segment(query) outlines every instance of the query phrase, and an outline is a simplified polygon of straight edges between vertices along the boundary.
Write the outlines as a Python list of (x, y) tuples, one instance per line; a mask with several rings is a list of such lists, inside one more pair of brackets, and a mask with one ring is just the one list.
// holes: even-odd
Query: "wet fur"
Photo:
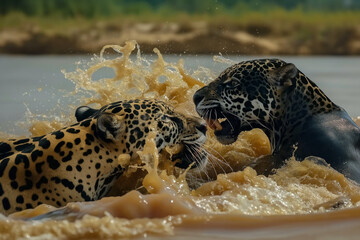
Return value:
[(271, 169), (280, 167), (293, 154), (297, 160), (302, 160), (306, 157), (311, 156), (321, 157), (332, 167), (351, 179), (360, 183), (360, 130), (345, 111), (330, 100), (315, 83), (293, 65), (278, 59), (261, 59), (243, 62), (231, 66), (222, 73), (216, 79), (197, 91), (194, 96), (194, 100), (197, 111), (204, 119), (213, 119), (226, 117), (227, 121), (222, 124), (223, 130), (214, 132), (219, 141), (225, 144), (230, 144), (235, 141), (240, 132), (256, 128), (262, 129), (269, 137), (272, 149), (272, 155), (259, 160), (254, 166), (261, 173), (270, 173)]

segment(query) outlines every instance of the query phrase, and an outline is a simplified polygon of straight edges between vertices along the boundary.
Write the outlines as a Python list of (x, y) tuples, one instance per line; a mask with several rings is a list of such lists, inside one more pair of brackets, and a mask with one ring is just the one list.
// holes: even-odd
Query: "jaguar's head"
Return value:
[(193, 98), (198, 114), (208, 122), (209, 127), (215, 130), (215, 134), (218, 140), (223, 144), (230, 144), (235, 142), (240, 132), (254, 128), (259, 128), (272, 131), (274, 127), (274, 120), (283, 114), (283, 106), (281, 96), (283, 91), (292, 85), (292, 81), (298, 73), (297, 68), (292, 64), (288, 64), (283, 61), (276, 59), (265, 59), (261, 60), (245, 61), (230, 67), (220, 74), (218, 78), (196, 92)]
[(168, 146), (173, 147), (180, 144), (180, 152), (173, 156), (173, 160), (181, 160), (176, 163), (177, 167), (186, 168), (194, 162), (194, 167), (204, 162), (207, 158), (202, 146), (206, 139), (206, 122), (200, 118), (186, 116), (174, 110), (167, 104), (163, 102), (155, 100), (141, 100), (137, 99), (135, 100), (114, 102), (103, 107), (99, 110), (93, 109), (86, 106), (79, 107), (76, 112), (76, 117), (78, 121), (93, 121), (95, 126), (94, 129), (95, 135), (105, 142), (114, 143), (121, 153), (126, 153), (136, 157), (136, 152), (144, 148), (146, 138), (151, 131), (155, 131), (156, 135), (155, 139), (158, 152)]

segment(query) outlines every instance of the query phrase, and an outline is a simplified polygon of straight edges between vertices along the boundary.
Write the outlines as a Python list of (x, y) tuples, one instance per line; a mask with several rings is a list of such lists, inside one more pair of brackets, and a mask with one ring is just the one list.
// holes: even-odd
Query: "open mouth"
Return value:
[(227, 112), (222, 110), (220, 106), (215, 108), (209, 109), (209, 114), (205, 116), (201, 116), (206, 120), (208, 126), (213, 129), (216, 137), (219, 142), (225, 145), (231, 144), (237, 140), (237, 138), (241, 131), (246, 131), (252, 129), (248, 126), (242, 125), (240, 119), (236, 116)]

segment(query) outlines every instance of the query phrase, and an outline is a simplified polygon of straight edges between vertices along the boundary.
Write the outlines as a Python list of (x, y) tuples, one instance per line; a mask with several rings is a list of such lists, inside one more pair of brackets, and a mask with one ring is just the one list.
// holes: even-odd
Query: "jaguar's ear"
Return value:
[(76, 109), (75, 116), (78, 122), (79, 122), (85, 119), (90, 117), (95, 114), (98, 110), (96, 109), (91, 108), (87, 106), (81, 106)]
[(278, 68), (274, 69), (269, 72), (270, 76), (269, 77), (269, 82), (272, 84), (281, 88), (286, 87), (293, 85), (293, 80), (297, 75), (299, 71), (294, 64), (290, 63), (289, 63)]
[(123, 121), (123, 116), (119, 116), (111, 113), (102, 113), (98, 116), (97, 121), (97, 127), (96, 129), (97, 133), (102, 139), (107, 140), (116, 140), (121, 132), (125, 129), (124, 126), (122, 119)]

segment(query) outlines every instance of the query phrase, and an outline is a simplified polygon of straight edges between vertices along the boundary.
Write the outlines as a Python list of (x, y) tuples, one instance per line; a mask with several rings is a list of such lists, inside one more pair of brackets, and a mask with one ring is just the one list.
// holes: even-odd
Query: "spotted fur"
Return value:
[[(117, 159), (120, 154), (129, 154), (133, 160), (137, 155), (137, 151), (143, 149), (146, 138), (150, 131), (156, 130), (156, 142), (157, 148), (160, 152), (164, 147), (179, 144), (183, 145), (183, 151), (178, 156), (177, 166), (185, 168), (195, 160), (191, 157), (191, 151), (201, 151), (201, 146), (206, 139), (205, 134), (206, 128), (201, 119), (187, 117), (175, 111), (163, 102), (152, 100), (131, 100), (112, 103), (103, 107), (99, 110), (83, 107), (77, 108), (76, 117), (79, 122), (43, 136), (23, 139), (12, 139), (0, 143), (0, 212), (7, 214), (25, 209), (32, 208), (43, 203), (58, 206), (64, 206), (67, 202), (78, 201), (90, 201), (102, 198), (109, 190), (117, 178), (125, 171), (119, 164)], [(203, 161), (207, 158), (202, 154), (203, 158), (197, 161)]]
[(222, 129), (214, 132), (218, 140), (224, 144), (231, 144), (236, 140), (240, 132), (256, 128), (260, 128), (266, 133), (270, 140), (273, 156), (279, 156), (278, 161), (282, 162), (293, 154), (295, 149), (295, 155), (299, 160), (309, 156), (323, 157), (331, 166), (354, 179), (360, 181), (360, 130), (344, 110), (332, 102), (315, 83), (293, 65), (278, 59), (261, 59), (238, 63), (227, 69), (206, 86), (196, 92), (194, 96), (197, 112), (205, 119), (211, 121), (222, 118), (227, 120), (221, 123)]

